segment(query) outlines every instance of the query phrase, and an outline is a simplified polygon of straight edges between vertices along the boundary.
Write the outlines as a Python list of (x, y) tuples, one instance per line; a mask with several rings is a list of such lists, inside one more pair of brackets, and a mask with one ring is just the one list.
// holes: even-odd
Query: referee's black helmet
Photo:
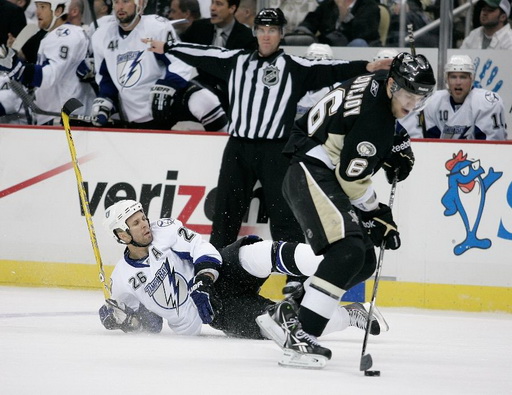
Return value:
[(426, 96), (430, 95), (434, 90), (436, 82), (433, 70), (425, 56), (421, 55), (414, 56), (406, 52), (402, 52), (395, 57), (391, 65), (389, 73), (389, 77), (392, 77), (398, 86), (414, 94)]
[(269, 26), (278, 26), (282, 27), (282, 26), (286, 25), (287, 21), (284, 14), (280, 8), (265, 8), (261, 10), (256, 16), (254, 20), (254, 25)]

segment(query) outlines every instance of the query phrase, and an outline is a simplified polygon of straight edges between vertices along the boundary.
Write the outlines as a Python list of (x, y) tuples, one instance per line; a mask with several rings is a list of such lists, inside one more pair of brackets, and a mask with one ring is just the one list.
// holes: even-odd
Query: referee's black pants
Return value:
[(230, 137), (224, 150), (218, 182), (210, 241), (216, 248), (221, 248), (232, 243), (237, 239), (243, 219), (250, 204), (254, 186), (258, 180), (261, 182), (265, 201), (266, 209), (270, 222), (270, 231), (273, 240), (279, 240), (299, 242), (305, 242), (304, 235), (299, 225), (281, 192), (283, 180), (290, 161), (281, 153), (287, 140), (258, 140)]

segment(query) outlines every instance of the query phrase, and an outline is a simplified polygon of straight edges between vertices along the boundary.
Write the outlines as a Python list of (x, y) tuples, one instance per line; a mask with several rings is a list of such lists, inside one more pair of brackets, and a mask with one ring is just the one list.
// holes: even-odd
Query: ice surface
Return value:
[(203, 335), (196, 337), (175, 336), (166, 326), (159, 335), (131, 334), (103, 329), (96, 312), (103, 302), (103, 292), (37, 288), (0, 287), (0, 394), (162, 394), (171, 395), (204, 394), (240, 395), (247, 394), (313, 395), (350, 394), (466, 394), (512, 394), (512, 314), (450, 312), (395, 308), (380, 308), (390, 325), (390, 331), (376, 337), (370, 336), (367, 351), (373, 356), (373, 369), (381, 371), (381, 377), (365, 377), (359, 370), (363, 331), (353, 328), (321, 338), (321, 343), (333, 350), (333, 357), (324, 370), (306, 370), (280, 367), (276, 364), (282, 352), (270, 341), (230, 339), (205, 325)]

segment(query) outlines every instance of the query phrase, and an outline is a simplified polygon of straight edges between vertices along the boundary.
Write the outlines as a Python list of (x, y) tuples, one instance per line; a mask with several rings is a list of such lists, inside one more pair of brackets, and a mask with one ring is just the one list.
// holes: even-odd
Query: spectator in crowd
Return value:
[(507, 133), (503, 101), (497, 93), (488, 90), (473, 87), (475, 72), (473, 60), (467, 55), (452, 55), (444, 69), (447, 89), (436, 91), (430, 99), (422, 112), (411, 113), (405, 118), (399, 121), (401, 126), (406, 129), (411, 137), (419, 138), (423, 137), (430, 138), (475, 140), (507, 140)]
[(269, 0), (267, 7), (272, 8), (280, 8), (287, 19), (287, 23), (284, 29), (285, 35), (293, 34), (298, 25), (302, 22), (308, 13), (314, 11), (322, 0), (319, 1), (315, 0)]
[(313, 36), (317, 36), (318, 42), (335, 46), (352, 46), (356, 47), (381, 46), (379, 31), (380, 13), (378, 2), (375, 0), (325, 0), (319, 4), (315, 11), (308, 13), (305, 18), (296, 29), (295, 33), (301, 33)]
[(238, 8), (235, 15), (236, 18), (239, 22), (252, 29), (254, 24), (254, 19), (256, 15), (257, 9), (257, 0), (241, 0)]
[(169, 13), (167, 18), (174, 21), (179, 20), (185, 20), (173, 25), (177, 34), (182, 37), (183, 33), (187, 30), (194, 21), (201, 19), (201, 14), (199, 4), (197, 0), (171, 0)]
[[(240, 0), (213, 0), (210, 8), (211, 14), (211, 18), (196, 20), (192, 24), (182, 36), (182, 41), (185, 42), (207, 45), (213, 45), (229, 49), (245, 49), (252, 50), (256, 49), (257, 43), (250, 28), (237, 21), (235, 14), (240, 4)], [(195, 79), (202, 85), (210, 89), (218, 96), (224, 110), (226, 112), (229, 106), (228, 102), (227, 83), (216, 77), (204, 70), (199, 70), (199, 76)]]
[(21, 30), (25, 27), (26, 23), (26, 18), (22, 8), (21, 8), (7, 0), (0, 0), (0, 45), (3, 45), (7, 44), (8, 36), (10, 34), (15, 37), (18, 35)]
[(177, 38), (171, 22), (157, 15), (143, 15), (145, 0), (114, 1), (114, 11), (116, 19), (99, 27), (92, 38), (96, 79), (99, 89), (98, 97), (94, 101), (92, 114), (95, 118), (94, 125), (99, 126), (106, 126), (113, 112), (118, 112), (122, 122), (131, 128), (146, 128), (169, 129), (179, 121), (191, 121), (200, 122), (207, 131), (225, 130), (227, 119), (218, 99), (212, 92), (189, 82), (193, 72), (193, 68), (174, 58), (164, 55), (149, 54), (146, 50), (147, 46), (142, 43), (140, 39), (149, 37), (158, 40), (169, 40)]
[[(414, 31), (415, 31), (427, 25), (430, 21), (427, 13), (423, 10), (422, 3), (418, 0), (407, 0), (405, 4), (406, 14), (406, 25), (412, 25)], [(387, 46), (394, 47), (399, 46), (400, 26), (401, 0), (393, 0), (390, 9), (391, 19), (387, 42)], [(421, 36), (416, 38), (416, 45), (419, 47), (437, 47), (439, 42), (438, 30), (428, 32)]]
[(472, 30), (469, 34), (463, 41), (460, 48), (465, 49), (512, 49), (512, 30), (509, 23), (509, 18), (511, 6), (509, 0), (481, 0), (483, 3), (480, 13), (480, 20), (481, 26)]
[(251, 29), (239, 23), (235, 17), (236, 12), (241, 0), (213, 0), (210, 8), (211, 14), (211, 18), (207, 18), (194, 21), (182, 37), (182, 41), (206, 45), (213, 45), (230, 49), (256, 49), (256, 41), (252, 34)]
[[(6, 72), (10, 78), (18, 81), (29, 87), (35, 87), (35, 103), (43, 110), (60, 113), (63, 104), (71, 97), (79, 97), (85, 106), (76, 112), (84, 115), (89, 113), (94, 96), (94, 90), (87, 84), (81, 84), (76, 74), (76, 68), (86, 56), (88, 40), (83, 30), (79, 27), (66, 23), (69, 4), (69, 0), (50, 0), (46, 1), (36, 1), (39, 28), (48, 32), (39, 44), (37, 63), (28, 63), (18, 57), (13, 49), (9, 49), (4, 58), (0, 60), (0, 71)], [(45, 124), (50, 125), (60, 122), (60, 117), (37, 114), (36, 119), (37, 124), (41, 125)]]
[[(303, 241), (305, 236), (279, 190), (289, 161), (282, 154), (282, 150), (287, 141), (295, 118), (298, 100), (310, 90), (316, 90), (341, 80), (389, 66), (390, 61), (386, 60), (370, 63), (363, 61), (349, 62), (343, 61), (311, 60), (286, 54), (279, 46), (284, 35), (285, 17), (280, 9), (262, 9), (256, 17), (254, 31), (259, 44), (257, 51), (237, 50), (228, 51), (223, 49), (186, 43), (170, 42), (165, 45), (165, 51), (200, 69), (207, 70), (230, 84), (229, 97), (229, 119), (228, 132), (230, 136), (224, 152), (219, 177), (210, 242), (218, 248), (228, 245), (237, 239), (243, 218), (249, 206), (255, 183), (259, 180), (262, 185), (273, 240)], [(164, 43), (152, 41), (150, 50), (159, 53), (164, 52)]]

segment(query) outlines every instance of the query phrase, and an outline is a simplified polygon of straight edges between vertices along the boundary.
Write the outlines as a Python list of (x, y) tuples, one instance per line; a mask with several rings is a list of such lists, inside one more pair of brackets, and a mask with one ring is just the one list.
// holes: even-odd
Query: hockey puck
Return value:
[(380, 371), (378, 370), (366, 370), (364, 373), (365, 376), (380, 376)]

